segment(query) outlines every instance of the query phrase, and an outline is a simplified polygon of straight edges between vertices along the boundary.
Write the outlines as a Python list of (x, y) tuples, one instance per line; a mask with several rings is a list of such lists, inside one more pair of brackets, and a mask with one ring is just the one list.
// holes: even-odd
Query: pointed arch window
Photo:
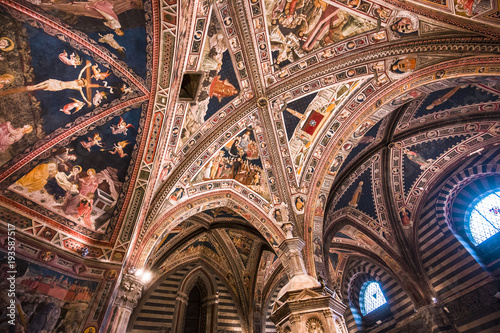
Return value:
[(361, 312), (364, 316), (377, 309), (387, 303), (386, 299), (382, 291), (380, 286), (378, 282), (372, 281), (368, 281), (363, 284), (361, 289), (360, 296), (360, 304)]
[(486, 195), (475, 204), (470, 212), (469, 225), (470, 236), (471, 240), (476, 246), (484, 242), (493, 236), (500, 232), (500, 190), (497, 190), (492, 193)]

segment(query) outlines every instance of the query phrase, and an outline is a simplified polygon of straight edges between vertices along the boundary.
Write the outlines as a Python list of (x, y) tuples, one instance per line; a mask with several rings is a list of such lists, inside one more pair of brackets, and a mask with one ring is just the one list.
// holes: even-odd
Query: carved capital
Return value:
[(296, 323), (294, 322), (299, 322), (301, 320), (301, 316), (299, 315), (291, 315), (289, 318), (289, 322), (292, 324)]
[(131, 309), (135, 308), (142, 294), (142, 290), (145, 284), (139, 279), (133, 275), (129, 274), (125, 274), (122, 279), (118, 291), (115, 301), (115, 305), (126, 308)]
[(329, 309), (325, 309), (324, 311), (323, 309), (323, 314), (325, 318), (333, 318), (333, 312)]

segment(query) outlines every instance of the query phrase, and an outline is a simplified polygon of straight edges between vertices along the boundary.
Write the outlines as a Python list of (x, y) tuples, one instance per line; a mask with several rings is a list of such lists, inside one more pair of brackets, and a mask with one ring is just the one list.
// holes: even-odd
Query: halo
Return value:
[(5, 48), (0, 49), (1, 50), (5, 52), (7, 52), (12, 51), (14, 47), (14, 43), (10, 38), (4, 37), (0, 37), (0, 41), (2, 40), (6, 40), (8, 41), (10, 45)]

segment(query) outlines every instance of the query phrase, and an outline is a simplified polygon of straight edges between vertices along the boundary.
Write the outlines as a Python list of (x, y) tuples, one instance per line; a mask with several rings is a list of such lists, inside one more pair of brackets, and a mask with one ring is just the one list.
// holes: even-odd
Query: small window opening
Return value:
[(379, 283), (373, 281), (365, 282), (361, 289), (360, 298), (360, 306), (362, 314), (366, 315), (387, 303), (387, 302), (380, 287)]

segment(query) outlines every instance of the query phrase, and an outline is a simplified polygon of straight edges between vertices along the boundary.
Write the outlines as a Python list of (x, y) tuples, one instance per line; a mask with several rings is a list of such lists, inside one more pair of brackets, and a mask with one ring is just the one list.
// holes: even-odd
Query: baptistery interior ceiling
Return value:
[(282, 223), (292, 222), (295, 234), (305, 240), (304, 259), (309, 275), (321, 274), (329, 284), (341, 286), (350, 262), (368, 260), (376, 262), (397, 274), (408, 275), (406, 288), (416, 283), (407, 269), (419, 250), (418, 226), (429, 192), (453, 173), (453, 167), (493, 149), (499, 142), (500, 69), (498, 65), (499, 10), (497, 1), (347, 1), (221, 0), (175, 1), (110, 0), (92, 1), (0, 0), (0, 220), (17, 227), (20, 261), (42, 275), (65, 276), (89, 288), (88, 300), (79, 327), (99, 326), (119, 274), (131, 267), (152, 269), (155, 280), (200, 261), (211, 268), (229, 291), (247, 305), (237, 310), (247, 314), (254, 298), (263, 309), (287, 278), (278, 258), (283, 238)]

